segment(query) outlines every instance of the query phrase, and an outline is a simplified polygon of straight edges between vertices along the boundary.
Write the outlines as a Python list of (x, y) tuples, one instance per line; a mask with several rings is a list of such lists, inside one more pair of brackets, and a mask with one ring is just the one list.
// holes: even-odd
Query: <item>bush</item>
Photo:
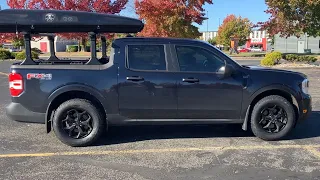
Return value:
[(68, 52), (78, 52), (78, 46), (77, 45), (75, 46), (68, 46), (67, 51)]
[(286, 60), (290, 62), (299, 62), (312, 63), (318, 60), (316, 59), (318, 58), (316, 58), (312, 56), (301, 56), (294, 54), (287, 54), (285, 57)]
[(261, 60), (261, 65), (268, 66), (272, 66), (279, 63), (279, 62), (282, 58), (282, 54), (280, 52), (274, 51), (275, 52), (267, 53), (265, 57), (265, 58)]
[(32, 48), (31, 50), (39, 54), (43, 53), (42, 52), (40, 49), (36, 48)]
[(20, 52), (11, 52), (11, 58), (14, 59), (15, 59), (16, 55)]
[(209, 43), (214, 46), (218, 43), (216, 43), (216, 38), (212, 38), (214, 39), (208, 39), (208, 43)]
[(11, 59), (11, 52), (7, 50), (3, 49), (0, 49), (0, 60)]
[(268, 58), (269, 58), (273, 59), (276, 64), (278, 64), (281, 59), (282, 59), (282, 55), (281, 52), (273, 51), (275, 52), (267, 53), (265, 57)]
[(317, 60), (317, 58), (312, 56), (305, 56), (304, 55), (305, 59), (304, 61), (310, 63), (316, 62)]
[(285, 57), (286, 60), (290, 62), (294, 62), (298, 61), (299, 56), (295, 54), (287, 54)]
[(265, 57), (265, 58), (261, 60), (261, 65), (266, 66), (272, 66), (276, 64), (274, 60), (273, 59), (269, 57)]
[[(26, 52), (24, 51), (17, 53), (15, 57), (16, 60), (22, 60), (26, 59)], [(32, 58), (35, 59), (39, 59), (39, 54), (37, 52), (31, 51), (32, 55)]]

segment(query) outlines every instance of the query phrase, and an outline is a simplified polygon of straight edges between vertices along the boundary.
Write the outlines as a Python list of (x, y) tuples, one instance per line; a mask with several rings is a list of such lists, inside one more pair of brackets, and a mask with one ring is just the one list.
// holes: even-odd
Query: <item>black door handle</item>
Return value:
[(134, 81), (142, 81), (145, 79), (143, 77), (137, 76), (133, 76), (129, 77), (126, 77), (127, 80)]
[(199, 82), (199, 79), (191, 78), (183, 78), (182, 81), (185, 82), (194, 83)]

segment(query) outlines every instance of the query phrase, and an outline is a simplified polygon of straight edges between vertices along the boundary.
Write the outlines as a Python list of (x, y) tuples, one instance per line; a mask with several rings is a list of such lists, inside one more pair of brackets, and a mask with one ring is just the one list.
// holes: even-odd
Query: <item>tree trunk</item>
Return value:
[(81, 44), (81, 40), (78, 40), (78, 52), (80, 52)]
[(86, 52), (86, 39), (85, 38), (81, 38), (82, 43), (81, 41), (83, 47), (82, 52)]

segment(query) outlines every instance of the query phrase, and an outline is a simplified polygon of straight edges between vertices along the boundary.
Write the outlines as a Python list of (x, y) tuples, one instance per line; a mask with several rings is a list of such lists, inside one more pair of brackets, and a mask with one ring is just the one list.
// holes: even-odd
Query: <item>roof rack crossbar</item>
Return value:
[(56, 57), (55, 53), (54, 40), (55, 36), (54, 35), (50, 35), (48, 34), (47, 36), (49, 41), (50, 49), (50, 56), (48, 60), (49, 61), (56, 61), (60, 60)]
[(24, 34), (25, 47), (26, 55), (26, 59), (20, 64), (23, 65), (34, 65), (37, 63), (32, 59), (31, 48), (31, 34), (27, 32), (22, 32), (23, 36)]
[(97, 57), (96, 48), (96, 33), (94, 32), (89, 32), (89, 35), (91, 43), (91, 56), (90, 60), (85, 64), (90, 65), (97, 65), (101, 64), (98, 59)]

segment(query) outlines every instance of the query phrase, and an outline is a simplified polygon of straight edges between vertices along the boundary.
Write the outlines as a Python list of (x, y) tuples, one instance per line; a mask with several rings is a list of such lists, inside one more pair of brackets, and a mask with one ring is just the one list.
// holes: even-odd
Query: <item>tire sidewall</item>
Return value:
[[(252, 132), (258, 137), (265, 140), (277, 140), (281, 139), (287, 135), (293, 128), (296, 120), (295, 113), (292, 105), (285, 99), (279, 96), (270, 96), (270, 98), (265, 98), (259, 101), (254, 107), (253, 112), (252, 110), (251, 126)], [(264, 106), (270, 105), (270, 104), (279, 106), (284, 109), (287, 115), (288, 120), (286, 125), (280, 132), (276, 133), (269, 133), (262, 129), (261, 125), (259, 124), (260, 118), (260, 112), (266, 107)]]
[[(56, 111), (54, 115), (53, 122), (53, 129), (57, 137), (64, 143), (71, 146), (84, 146), (88, 145), (92, 143), (96, 140), (99, 133), (101, 122), (101, 117), (99, 113), (95, 107), (93, 105), (86, 101), (80, 100), (70, 100), (60, 105)], [(71, 108), (76, 108), (84, 110), (91, 116), (93, 125), (91, 133), (87, 136), (83, 138), (77, 139), (71, 137), (63, 130), (62, 125), (62, 120), (64, 119), (64, 115), (67, 111), (73, 109)]]

